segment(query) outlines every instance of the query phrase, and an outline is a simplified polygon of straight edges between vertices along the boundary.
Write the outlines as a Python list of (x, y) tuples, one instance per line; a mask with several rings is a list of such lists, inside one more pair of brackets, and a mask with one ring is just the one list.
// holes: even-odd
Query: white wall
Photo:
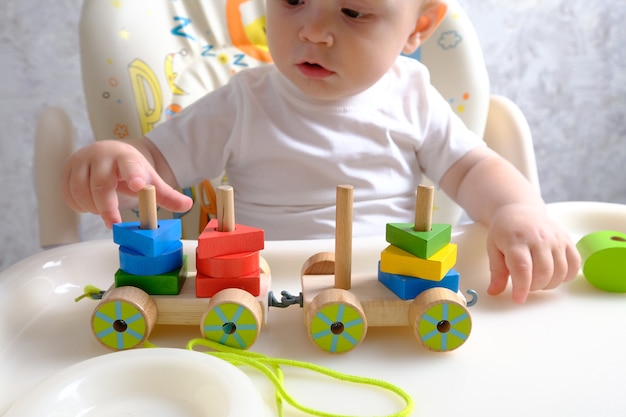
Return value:
[[(626, 203), (626, 184), (624, 170), (626, 163), (626, 32), (626, 1), (616, 0), (461, 0), (475, 22), (482, 42), (494, 92), (508, 96), (519, 104), (527, 117), (534, 135), (542, 190), (547, 201), (578, 200), (595, 200)], [(33, 139), (37, 115), (46, 105), (59, 105), (71, 113), (76, 127), (79, 144), (90, 142), (90, 133), (81, 90), (78, 50), (77, 25), (81, 0), (1, 0), (0, 5), (0, 176), (0, 270), (39, 250), (36, 205), (32, 175)], [(94, 216), (85, 216), (85, 238), (108, 236)]]

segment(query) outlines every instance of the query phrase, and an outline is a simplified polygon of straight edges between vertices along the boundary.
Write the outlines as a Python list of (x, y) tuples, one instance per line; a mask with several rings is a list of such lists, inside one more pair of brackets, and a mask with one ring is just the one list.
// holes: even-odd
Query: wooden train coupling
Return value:
[(284, 308), (289, 307), (293, 305), (297, 305), (303, 308), (303, 299), (301, 291), (298, 296), (292, 295), (289, 291), (283, 290), (281, 293), (281, 297), (280, 301), (277, 299), (272, 291), (269, 292), (269, 299), (268, 303), (269, 307)]

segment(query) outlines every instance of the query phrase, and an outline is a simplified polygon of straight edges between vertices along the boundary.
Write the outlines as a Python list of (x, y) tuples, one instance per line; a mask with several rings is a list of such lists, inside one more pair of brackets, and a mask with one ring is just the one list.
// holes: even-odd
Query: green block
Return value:
[(182, 267), (168, 273), (160, 275), (142, 276), (129, 274), (119, 269), (115, 274), (115, 287), (128, 286), (133, 286), (141, 289), (150, 295), (178, 295), (180, 292), (185, 281), (187, 273), (187, 255), (184, 255)]
[(414, 224), (410, 223), (388, 223), (386, 226), (386, 241), (392, 245), (397, 247), (415, 256), (423, 259), (427, 259), (450, 243), (451, 239), (451, 224), (433, 224), (430, 232), (417, 231), (413, 230)]
[(605, 230), (591, 233), (584, 236), (580, 239), (576, 245), (581, 257), (583, 273), (586, 279), (593, 285), (599, 289), (609, 292), (622, 293), (626, 293), (626, 234), (616, 231)]

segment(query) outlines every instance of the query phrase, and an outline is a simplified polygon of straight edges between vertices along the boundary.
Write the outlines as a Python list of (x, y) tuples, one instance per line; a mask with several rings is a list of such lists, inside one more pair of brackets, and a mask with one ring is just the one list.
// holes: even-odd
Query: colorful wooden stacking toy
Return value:
[(451, 242), (451, 224), (432, 224), (432, 209), (434, 188), (420, 185), (417, 192), (415, 218), (415, 223), (390, 223), (386, 225), (386, 241), (391, 244), (382, 251), (379, 265), (378, 278), (382, 283), (399, 297), (405, 300), (412, 299), (429, 288), (444, 287), (456, 293), (459, 289), (459, 275), (453, 268), (456, 262), (457, 252), (457, 245)]
[(220, 291), (227, 288), (238, 288), (244, 290), (257, 297), (261, 290), (260, 285), (261, 281), (260, 252), (264, 247), (264, 230), (247, 226), (235, 224), (234, 214), (234, 199), (232, 186), (222, 186), (217, 189), (218, 206), (226, 208), (217, 212), (218, 218), (210, 220), (199, 237), (196, 253), (196, 297), (211, 297)]
[(139, 193), (139, 222), (114, 224), (114, 241), (119, 244), (120, 269), (115, 275), (115, 284), (102, 294), (102, 298), (91, 317), (92, 330), (98, 341), (108, 348), (119, 350), (143, 346), (156, 324), (181, 325), (199, 325), (203, 337), (228, 346), (246, 349), (254, 344), (267, 317), (266, 311), (269, 306), (271, 280), (268, 264), (258, 255), (264, 244), (262, 230), (234, 225), (234, 209), (232, 187), (223, 187), (220, 195), (230, 202), (226, 207), (223, 203), (224, 198), (218, 199), (218, 219), (207, 227), (197, 250), (198, 279), (186, 279), (188, 274), (181, 236), (180, 220), (157, 220), (155, 188), (150, 186)]
[(139, 206), (140, 220), (136, 222), (124, 222), (113, 225), (113, 241), (119, 245), (119, 261), (120, 267), (115, 275), (115, 287), (129, 286), (138, 287), (150, 295), (175, 295), (179, 294), (186, 277), (186, 259), (183, 254), (183, 246), (181, 240), (181, 223), (179, 219), (165, 220), (158, 220), (156, 210), (156, 196), (154, 186), (149, 185), (139, 193)]
[(199, 325), (202, 337), (231, 347), (246, 349), (254, 344), (268, 316), (267, 311), (270, 306), (283, 308), (295, 304), (302, 306), (309, 339), (324, 351), (335, 353), (348, 352), (360, 344), (370, 327), (411, 326), (417, 339), (429, 350), (443, 352), (454, 350), (466, 342), (471, 330), (471, 319), (467, 310), (468, 303), (458, 291), (460, 277), (452, 268), (456, 261), (456, 246), (450, 243), (450, 226), (431, 225), (432, 189), (423, 196), (424, 190), (418, 192), (418, 206), (415, 225), (390, 224), (387, 240), (392, 244), (381, 255), (378, 273), (351, 275), (353, 186), (347, 185), (337, 186), (335, 251), (318, 253), (306, 260), (301, 270), (302, 293), (296, 297), (283, 290), (281, 301), (276, 300), (270, 290), (271, 282), (269, 267), (259, 253), (264, 247), (264, 230), (235, 224), (233, 188), (228, 186), (217, 187), (217, 218), (210, 221), (199, 238), (196, 250), (196, 279), (185, 280), (188, 274), (182, 248), (180, 222), (157, 219), (155, 188), (148, 187), (140, 193), (140, 222), (114, 225), (114, 241), (119, 244), (120, 269), (115, 275), (115, 285), (101, 294), (101, 300), (91, 316), (91, 328), (98, 341), (108, 348), (119, 350), (143, 346), (156, 324), (181, 325)]
[[(308, 258), (302, 268), (302, 301), (305, 322), (310, 340), (321, 349), (333, 353), (343, 353), (352, 350), (362, 342), (369, 327), (411, 326), (416, 337), (424, 347), (432, 351), (445, 352), (453, 350), (465, 343), (471, 331), (471, 319), (467, 310), (468, 302), (458, 291), (459, 275), (451, 268), (456, 262), (456, 245), (450, 243), (450, 227), (437, 225), (431, 228), (432, 188), (423, 196), (424, 190), (418, 193), (418, 205), (415, 224), (420, 225), (426, 217), (426, 225), (418, 226), (419, 231), (413, 230), (414, 225), (390, 225), (391, 247), (383, 251), (378, 278), (375, 271), (371, 274), (351, 274), (353, 186), (340, 184), (337, 188), (335, 252), (321, 252)], [(431, 255), (425, 259), (408, 251)], [(474, 297), (470, 304), (476, 303), (475, 292), (471, 292)], [(386, 271), (383, 265), (389, 264), (391, 269)], [(409, 275), (399, 275), (407, 270)]]

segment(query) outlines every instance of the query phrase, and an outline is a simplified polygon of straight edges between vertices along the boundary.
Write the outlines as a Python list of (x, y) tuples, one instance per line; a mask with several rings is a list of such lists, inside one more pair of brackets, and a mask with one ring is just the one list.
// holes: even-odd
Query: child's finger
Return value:
[(128, 155), (120, 157), (117, 163), (118, 180), (125, 182), (128, 190), (135, 193), (139, 192), (148, 182), (151, 169), (146, 166), (147, 162), (144, 163), (142, 159), (138, 158), (134, 151)]
[(533, 276), (533, 260), (529, 248), (525, 245), (517, 245), (506, 253), (506, 264), (511, 276), (512, 288), (512, 298), (519, 303), (524, 303), (531, 289)]
[(165, 209), (173, 212), (184, 213), (191, 209), (193, 202), (191, 198), (175, 190), (168, 184), (163, 181), (160, 177), (156, 176), (153, 181), (153, 184), (156, 188), (156, 199), (159, 206)]
[(119, 205), (117, 193), (118, 178), (111, 174), (113, 162), (105, 160), (99, 164), (92, 164), (91, 168), (89, 189), (91, 193), (91, 199), (95, 208), (89, 211), (100, 215), (107, 226), (110, 227), (113, 223), (121, 221), (121, 216), (119, 212)]
[(176, 191), (160, 177), (153, 167), (136, 158), (132, 154), (128, 157), (122, 158), (118, 161), (118, 169), (120, 180), (124, 181), (128, 190), (136, 194), (149, 183), (155, 186), (156, 196), (156, 204), (166, 210), (174, 212), (185, 212), (191, 209), (193, 202), (190, 198)]
[(493, 295), (500, 295), (506, 288), (509, 277), (509, 272), (506, 266), (504, 256), (497, 247), (490, 245), (488, 248), (488, 253), (490, 268), (490, 284), (487, 290), (488, 294)]
[(566, 252), (567, 251), (563, 249), (558, 247), (553, 250), (551, 254), (553, 263), (553, 273), (551, 278), (549, 282), (541, 289), (554, 289), (567, 280), (569, 266)]
[(91, 201), (91, 193), (88, 184), (88, 167), (81, 165), (77, 166), (69, 166), (65, 168), (63, 173), (64, 177), (64, 183), (63, 192), (65, 200), (70, 208), (80, 212), (89, 211), (85, 206), (89, 207), (89, 204), (84, 203), (87, 201)]
[(570, 281), (576, 277), (580, 271), (581, 265), (581, 258), (580, 254), (576, 248), (573, 244), (569, 244), (566, 250), (566, 254), (568, 265), (568, 271), (566, 275), (565, 281)]
[(488, 245), (488, 252), (491, 275), (491, 284), (488, 291), (491, 294), (499, 294), (505, 289), (509, 276), (512, 284), (512, 297), (516, 302), (521, 303), (525, 302), (531, 287), (532, 281), (532, 260), (530, 251), (527, 245), (519, 243), (515, 243), (501, 247), (495, 244)]
[(542, 290), (547, 288), (555, 276), (555, 259), (551, 247), (547, 247), (540, 244), (535, 247), (531, 248), (531, 257), (532, 279), (530, 289), (532, 291)]

